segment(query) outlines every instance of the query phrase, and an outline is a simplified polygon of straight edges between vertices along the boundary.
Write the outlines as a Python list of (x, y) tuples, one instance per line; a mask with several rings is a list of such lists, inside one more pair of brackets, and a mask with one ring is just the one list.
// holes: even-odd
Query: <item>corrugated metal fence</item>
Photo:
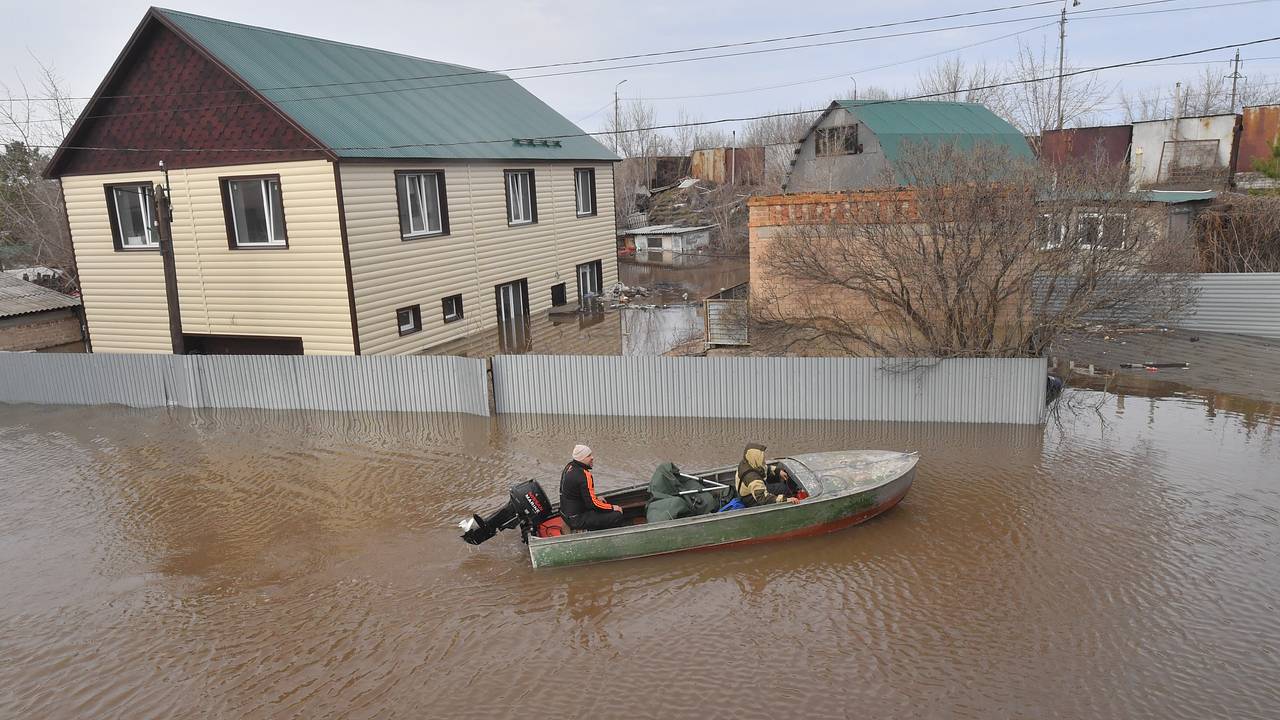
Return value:
[(499, 413), (785, 419), (966, 422), (1035, 424), (1043, 421), (1047, 365), (1044, 359), (960, 359), (938, 360), (850, 358), (715, 358), (542, 356), (494, 356), (493, 361), (495, 408)]
[(1280, 273), (1224, 273), (1197, 275), (1192, 284), (1199, 292), (1191, 309), (1175, 322), (1176, 326), (1209, 332), (1233, 333), (1266, 337), (1280, 337)]
[(0, 402), (59, 404), (120, 404), (135, 407), (245, 408), (353, 411), (438, 411), (489, 415), (489, 397), (484, 360), (443, 356), (391, 356), (381, 357), (221, 355), (65, 354), (0, 353)]

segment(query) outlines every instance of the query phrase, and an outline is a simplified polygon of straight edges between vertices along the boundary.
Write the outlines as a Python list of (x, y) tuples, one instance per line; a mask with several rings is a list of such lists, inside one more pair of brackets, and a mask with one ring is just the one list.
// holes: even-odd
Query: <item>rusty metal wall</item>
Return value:
[(1132, 135), (1132, 125), (1065, 129), (1061, 131), (1053, 130), (1044, 131), (1041, 138), (1041, 159), (1052, 165), (1063, 165), (1072, 162), (1092, 161), (1100, 159), (1108, 165), (1121, 166), (1127, 163)]
[(1270, 144), (1276, 141), (1280, 133), (1280, 105), (1244, 107), (1238, 155), (1233, 170), (1237, 172), (1253, 172), (1254, 159), (1264, 159), (1271, 156)]
[(135, 407), (160, 407), (286, 409), (294, 410), (450, 412), (489, 415), (489, 398), (485, 362), (479, 359), (423, 356), (303, 356), (103, 354), (75, 355), (0, 352), (0, 402), (83, 405), (117, 404)]
[(1047, 365), (1045, 359), (907, 359), (759, 357), (729, 358), (530, 356), (493, 357), (495, 408), (498, 413), (725, 418), (952, 422), (1033, 424), (1043, 422)]

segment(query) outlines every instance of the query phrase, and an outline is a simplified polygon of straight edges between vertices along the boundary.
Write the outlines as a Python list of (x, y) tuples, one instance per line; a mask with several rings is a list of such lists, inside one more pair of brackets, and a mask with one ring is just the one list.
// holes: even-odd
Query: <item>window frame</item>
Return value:
[[(1091, 238), (1085, 238), (1085, 222), (1079, 222), (1078, 236), (1080, 248), (1086, 250), (1126, 250), (1128, 246), (1127, 239), (1127, 227), (1130, 219), (1128, 213), (1120, 212), (1094, 211), (1088, 211), (1079, 213), (1080, 219), (1089, 218), (1098, 218), (1097, 234)], [(1121, 237), (1118, 244), (1103, 244), (1107, 233), (1107, 223), (1110, 218), (1118, 218), (1122, 224)]]
[[(561, 282), (552, 285), (551, 290), (551, 303), (553, 308), (558, 307), (563, 307), (568, 305), (567, 298), (567, 283)], [(557, 298), (561, 301), (558, 303), (556, 302)]]
[[(1035, 231), (1035, 239), (1041, 251), (1053, 251), (1067, 246), (1068, 223), (1060, 213), (1042, 212), (1038, 216)], [(1057, 242), (1047, 239), (1048, 232), (1056, 225), (1057, 229)], [(1040, 221), (1048, 221), (1042, 226)]]
[[(397, 208), (397, 224), (399, 228), (401, 241), (408, 241), (431, 237), (439, 237), (448, 236), (451, 232), (450, 228), (445, 171), (441, 169), (432, 169), (428, 170), (394, 170), (395, 182), (395, 192)], [(434, 175), (436, 179), (441, 230), (433, 232), (429, 231), (415, 233), (411, 232), (406, 233), (402, 220), (404, 216), (404, 203), (406, 199), (401, 196), (401, 177), (421, 175)]]
[[(858, 122), (851, 125), (840, 125), (823, 128), (818, 128), (815, 132), (815, 157), (839, 157), (850, 155), (860, 154), (858, 139), (859, 135)], [(844, 147), (842, 152), (830, 152), (832, 144), (830, 137), (837, 133), (843, 134)]]
[[(148, 252), (160, 250), (160, 241), (158, 229), (155, 225), (157, 215), (154, 194), (154, 185), (149, 182), (133, 182), (131, 183), (121, 183), (105, 184), (104, 189), (114, 250), (118, 252)], [(148, 191), (144, 194), (149, 203), (149, 207), (144, 207), (144, 221), (149, 220), (145, 216), (149, 212), (151, 217), (147, 229), (147, 233), (154, 236), (154, 243), (139, 245), (128, 245), (123, 242), (123, 236), (119, 221), (119, 209), (116, 202), (115, 190), (128, 188), (144, 188)]]
[[(422, 328), (420, 305), (415, 304), (396, 309), (395, 321), (398, 333), (402, 337), (421, 332)], [(399, 319), (402, 312), (409, 312), (413, 325), (410, 329), (406, 330)]]
[(583, 269), (585, 268), (591, 271), (591, 280), (597, 286), (595, 297), (599, 298), (603, 296), (603, 261), (598, 259), (575, 265), (575, 278), (577, 286), (577, 292), (579, 304), (584, 305), (586, 301), (585, 291), (582, 283)]
[[(464, 310), (463, 295), (460, 293), (442, 298), (442, 308), (443, 322), (447, 324), (463, 320), (465, 315)], [(453, 300), (456, 304), (456, 313), (451, 317), (449, 311), (449, 302)]]
[[(509, 227), (537, 224), (538, 218), (535, 171), (530, 167), (529, 169), (504, 169), (504, 195), (506, 199), (507, 221)], [(523, 174), (528, 176), (529, 200), (530, 219), (517, 221), (513, 219), (512, 210), (513, 210), (511, 184), (511, 177)]]
[[(598, 209), (596, 183), (596, 175), (594, 167), (579, 167), (573, 169), (574, 177), (575, 201), (575, 209), (576, 217), (593, 217), (598, 215)], [(584, 213), (578, 203), (581, 198), (579, 192), (579, 178), (580, 174), (587, 178), (589, 185), (590, 210)]]
[[(232, 250), (287, 250), (289, 246), (287, 224), (287, 213), (284, 206), (283, 193), (283, 185), (279, 174), (263, 174), (244, 176), (223, 176), (218, 179), (222, 196), (224, 219), (227, 235), (228, 248)], [(234, 210), (231, 199), (230, 182), (249, 182), (247, 181), (274, 182), (280, 187), (280, 216), (281, 226), (284, 237), (278, 242), (240, 244), (236, 233)], [(273, 232), (272, 223), (268, 221), (269, 234)], [(269, 213), (269, 196), (267, 203)]]

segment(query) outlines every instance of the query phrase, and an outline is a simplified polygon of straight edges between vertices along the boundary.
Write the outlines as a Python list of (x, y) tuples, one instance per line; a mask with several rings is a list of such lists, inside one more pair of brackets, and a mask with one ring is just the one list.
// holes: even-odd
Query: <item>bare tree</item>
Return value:
[(989, 86), (1001, 83), (1001, 70), (982, 61), (971, 65), (957, 56), (940, 60), (933, 66), (918, 75), (918, 87), (921, 94), (938, 94), (932, 99), (958, 102), (981, 103), (998, 110), (1004, 105), (1003, 88)]
[(0, 266), (18, 264), (42, 265), (63, 271), (66, 289), (77, 289), (78, 282), (61, 192), (57, 182), (43, 179), (42, 174), (51, 156), (43, 147), (57, 145), (74, 121), (76, 109), (61, 88), (60, 77), (49, 67), (40, 63), (39, 91), (35, 91), (25, 83), (20, 83), (19, 94), (1, 85), (4, 96), (0, 101), (0, 138), (4, 143), (0, 156)]
[(1257, 196), (1233, 193), (1224, 196), (1196, 217), (1196, 223), (1202, 269), (1207, 272), (1280, 272), (1280, 196)]
[(1126, 174), (1113, 168), (1086, 166), (1050, 170), (1010, 156), (1006, 149), (984, 145), (968, 150), (949, 145), (908, 146), (898, 169), (913, 180), (911, 188), (851, 194), (847, 200), (805, 212), (803, 221), (778, 227), (765, 246), (753, 250), (762, 260), (752, 286), (753, 343), (771, 351), (917, 357), (992, 357), (1040, 355), (1057, 335), (1081, 323), (1140, 323), (1170, 316), (1189, 300), (1185, 273), (1191, 266), (1193, 249), (1166, 240), (1158, 222), (1127, 189)]
[(1226, 68), (1216, 65), (1205, 65), (1196, 75), (1163, 87), (1150, 89), (1133, 94), (1121, 93), (1121, 103), (1128, 122), (1159, 119), (1233, 113), (1245, 106), (1280, 103), (1280, 84), (1261, 74), (1237, 83), (1234, 104), (1232, 100), (1232, 83)]
[[(992, 108), (1027, 135), (1039, 135), (1042, 131), (1057, 128), (1058, 118), (1058, 85), (1056, 79), (1032, 82), (1036, 78), (1052, 77), (1057, 74), (1057, 58), (1052, 56), (1046, 42), (1037, 47), (1019, 42), (1018, 53), (1005, 70), (1005, 81), (1019, 81), (1001, 89), (1000, 101)], [(1111, 93), (1109, 87), (1095, 74), (1084, 74), (1063, 78), (1061, 97), (1063, 127), (1087, 124)]]

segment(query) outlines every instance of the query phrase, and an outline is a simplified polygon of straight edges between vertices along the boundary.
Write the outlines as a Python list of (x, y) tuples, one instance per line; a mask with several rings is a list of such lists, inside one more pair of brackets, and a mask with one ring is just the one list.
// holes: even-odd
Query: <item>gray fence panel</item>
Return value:
[(1193, 282), (1199, 292), (1194, 307), (1176, 322), (1177, 326), (1196, 330), (1280, 338), (1280, 273), (1225, 273), (1221, 274), (1200, 274)]
[(185, 407), (330, 410), (437, 411), (489, 415), (486, 369), (484, 360), (444, 356), (358, 357), (334, 356), (181, 356), (169, 355), (0, 353), (0, 402), (59, 404), (118, 404), (136, 407)]
[(495, 406), (498, 413), (689, 417), (1009, 423), (1037, 424), (1043, 419), (1047, 365), (1044, 359), (961, 359), (939, 360), (852, 358), (706, 358), (543, 356), (498, 356), (493, 358)]

